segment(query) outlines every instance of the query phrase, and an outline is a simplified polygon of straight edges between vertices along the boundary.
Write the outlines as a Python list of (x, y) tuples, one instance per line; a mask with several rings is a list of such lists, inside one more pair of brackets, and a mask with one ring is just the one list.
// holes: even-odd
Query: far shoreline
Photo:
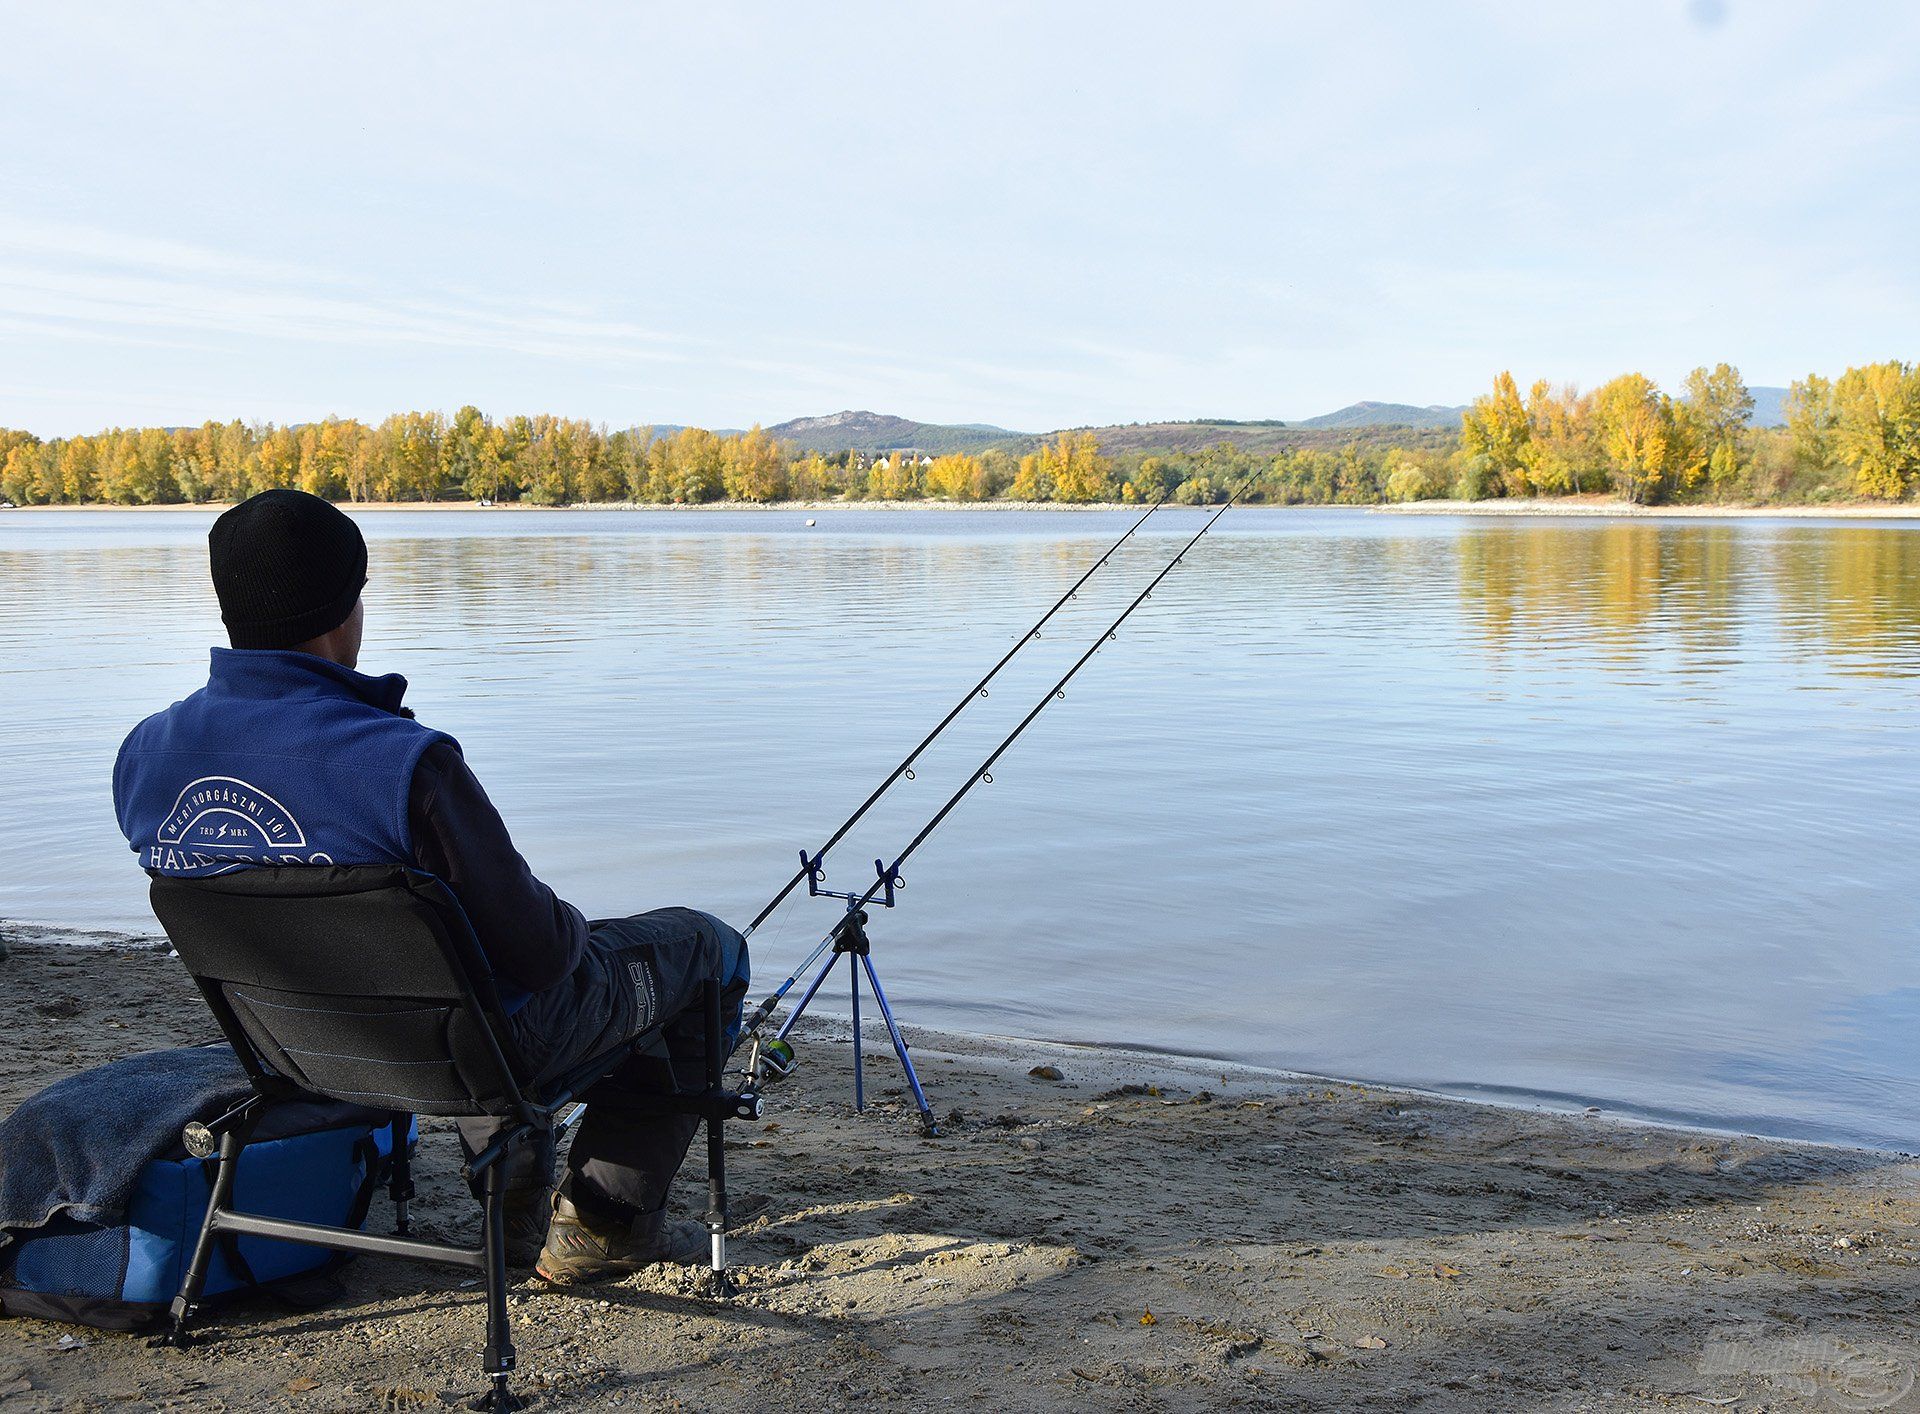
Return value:
[[(1716, 504), (1642, 505), (1602, 496), (1571, 496), (1562, 498), (1498, 498), (1472, 501), (1428, 500), (1398, 503), (1250, 503), (1241, 508), (1268, 511), (1358, 511), (1382, 515), (1576, 519), (1735, 520), (1770, 519), (1891, 521), (1920, 520), (1920, 503), (1866, 503), (1747, 505)], [(1139, 513), (1146, 509), (1140, 502), (973, 501), (897, 500), (716, 501), (699, 503), (587, 502), (548, 507), (522, 502), (485, 503), (478, 501), (335, 502), (346, 511), (559, 514), (586, 512), (662, 512), (700, 514), (728, 512), (825, 514), (865, 511), (954, 513), (958, 512)], [(94, 503), (14, 506), (0, 510), (31, 513), (72, 512), (209, 513), (224, 510), (234, 501), (137, 505)], [(1218, 510), (1218, 503), (1169, 504), (1163, 509), (1205, 511)]]
[[(720, 500), (696, 503), (668, 502), (586, 502), (547, 506), (523, 502), (486, 503), (472, 500), (377, 502), (337, 501), (332, 503), (347, 511), (548, 514), (619, 511), (640, 512), (707, 513), (741, 511), (758, 513), (921, 510), (941, 512), (984, 511), (1006, 512), (1019, 511), (1073, 512), (1092, 511), (1141, 511), (1146, 508), (1138, 502), (965, 501), (921, 500), (825, 500), (762, 502)], [(7, 509), (28, 512), (218, 512), (237, 504), (231, 501), (127, 505), (96, 502), (15, 506)], [(1165, 509), (1210, 510), (1212, 505), (1178, 506), (1171, 503)], [(1324, 506), (1268, 507), (1272, 509), (1330, 509)]]
[(1867, 503), (1755, 505), (1690, 504), (1649, 506), (1603, 497), (1579, 496), (1562, 498), (1501, 498), (1473, 501), (1431, 500), (1400, 503), (1382, 503), (1366, 507), (1370, 512), (1403, 515), (1480, 516), (1506, 517), (1712, 520), (1789, 518), (1800, 519), (1920, 520), (1920, 503)]

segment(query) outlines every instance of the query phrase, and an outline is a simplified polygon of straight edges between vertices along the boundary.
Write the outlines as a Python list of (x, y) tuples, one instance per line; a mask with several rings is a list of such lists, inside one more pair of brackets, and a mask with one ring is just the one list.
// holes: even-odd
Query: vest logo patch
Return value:
[(198, 778), (183, 789), (157, 833), (156, 843), (149, 848), (148, 867), (166, 873), (238, 867), (249, 864), (332, 863), (327, 854), (310, 848), (296, 817), (275, 799), (249, 782), (233, 777), (215, 776)]
[(643, 1030), (650, 1028), (657, 1013), (657, 999), (652, 968), (644, 958), (628, 958), (626, 963), (634, 988), (636, 1004), (640, 1014), (635, 1030)]

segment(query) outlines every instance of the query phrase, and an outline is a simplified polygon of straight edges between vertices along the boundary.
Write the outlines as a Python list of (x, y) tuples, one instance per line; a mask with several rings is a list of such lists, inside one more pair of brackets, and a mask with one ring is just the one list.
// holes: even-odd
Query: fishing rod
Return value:
[[(992, 768), (1052, 702), (1065, 698), (1065, 688), (1194, 547), (1252, 484), (1250, 475), (1209, 518), (970, 774), (890, 863), (875, 859), (876, 879), (862, 891), (837, 891), (820, 887), (825, 871), (803, 853), (801, 874), (812, 895), (842, 899), (846, 912), (791, 974), (744, 1019), (736, 1046), (752, 1041), (747, 1070), (758, 1075), (764, 1066), (774, 1079), (791, 1071), (794, 1057), (785, 1039), (843, 953), (856, 958), (852, 981), (855, 1108), (863, 1108), (863, 1073), (861, 1064), (860, 979), (863, 968), (913, 1093), (925, 1132), (938, 1135), (932, 1113), (874, 968), (865, 927), (869, 905), (892, 908), (905, 881), (900, 869), (978, 784), (992, 783)], [(763, 1043), (756, 1034), (807, 970), (830, 952), (772, 1041)]]
[(989, 686), (998, 674), (1078, 592), (1094, 574), (1168, 501), (1166, 493), (1118, 538), (946, 714), (811, 856), (801, 851), (801, 867), (742, 930), (742, 937), (750, 937), (800, 883), (823, 879), (825, 855), (844, 838), (899, 779), (914, 779), (913, 766), (922, 754), (942, 734), (972, 701), (987, 695)]
[[(824, 859), (900, 778), (913, 779), (913, 764), (974, 700), (987, 695), (990, 683), (1108, 561), (1169, 500), (1167, 492), (1107, 548), (994, 665), (955, 704), (815, 852), (800, 851), (801, 867), (741, 932), (743, 938), (751, 936), (802, 881), (808, 883), (810, 895), (820, 896), (825, 875)], [(753, 1080), (781, 1077), (792, 1070), (792, 1051), (785, 1043), (785, 1032), (818, 988), (817, 980), (774, 1043), (765, 1047), (755, 1035), (744, 1073)], [(798, 981), (798, 970), (767, 999), (735, 1041), (734, 1050), (747, 1041)], [(871, 982), (893, 1033), (930, 1132), (932, 1128), (931, 1116), (875, 975)], [(853, 1003), (856, 1026), (856, 1057), (858, 1052), (857, 1020), (859, 1011), (858, 980), (856, 976)], [(822, 949), (816, 949), (800, 971), (820, 956)]]

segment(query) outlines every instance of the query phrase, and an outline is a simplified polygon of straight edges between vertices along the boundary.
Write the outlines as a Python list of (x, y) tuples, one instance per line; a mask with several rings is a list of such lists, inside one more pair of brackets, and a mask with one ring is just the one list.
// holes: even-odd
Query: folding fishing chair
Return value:
[[(647, 1032), (534, 1090), (516, 1056), (490, 973), (464, 912), (438, 879), (406, 867), (293, 865), (247, 869), (210, 878), (155, 877), (150, 893), (153, 908), (251, 1079), (256, 1095), (211, 1125), (189, 1127), (188, 1147), (218, 1159), (207, 1215), (161, 1342), (185, 1346), (216, 1238), (247, 1235), (454, 1265), (484, 1272), (486, 1291), (485, 1394), (471, 1407), (499, 1410), (519, 1407), (507, 1384), (516, 1362), (507, 1315), (502, 1161), (518, 1143), (564, 1126), (561, 1112), (656, 1034)], [(238, 1159), (264, 1106), (276, 1101), (316, 1095), (394, 1113), (390, 1195), (396, 1207), (395, 1236), (239, 1213), (230, 1204)], [(411, 1186), (407, 1142), (411, 1115), (500, 1117), (508, 1127), (464, 1169), (483, 1192), (482, 1239), (473, 1249), (420, 1241), (408, 1237)], [(699, 1115), (706, 1123), (713, 1290), (726, 1293), (724, 1121), (758, 1116), (758, 1098), (749, 1086), (730, 1093), (723, 1084), (726, 1053), (718, 981), (708, 981), (705, 994), (705, 1088), (643, 1099), (638, 1107)]]

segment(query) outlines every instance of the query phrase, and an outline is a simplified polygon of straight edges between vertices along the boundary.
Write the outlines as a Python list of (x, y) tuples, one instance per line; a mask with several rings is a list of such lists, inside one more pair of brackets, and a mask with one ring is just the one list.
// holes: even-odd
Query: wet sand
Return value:
[[(1773, 1142), (1469, 1103), (1134, 1054), (909, 1032), (947, 1135), (920, 1138), (885, 1041), (868, 1051), (869, 1113), (851, 1115), (848, 1035), (828, 1021), (802, 1035), (800, 1074), (772, 1090), (764, 1123), (732, 1126), (732, 1185), (771, 1200), (736, 1236), (741, 1295), (722, 1305), (699, 1296), (687, 1272), (661, 1267), (578, 1293), (517, 1281), (513, 1301), (521, 1388), (540, 1408), (678, 1410), (1424, 1409), (1429, 1410), (1920, 1408), (1920, 1163), (1892, 1154)], [(344, 1272), (341, 1300), (315, 1313), (248, 1304), (215, 1317), (216, 1342), (187, 1352), (147, 1350), (143, 1339), (21, 1320), (0, 1321), (0, 1405), (11, 1410), (435, 1409), (478, 1390), (479, 1294), (461, 1271), (365, 1257)], [(16, 927), (0, 978), (9, 1005), (0, 1055), (0, 1107), (78, 1069), (133, 1051), (206, 1039), (214, 1029), (176, 961), (123, 935), (89, 935), (96, 946)], [(464, 1240), (475, 1220), (447, 1126), (430, 1122), (422, 1145), (420, 1228)]]

